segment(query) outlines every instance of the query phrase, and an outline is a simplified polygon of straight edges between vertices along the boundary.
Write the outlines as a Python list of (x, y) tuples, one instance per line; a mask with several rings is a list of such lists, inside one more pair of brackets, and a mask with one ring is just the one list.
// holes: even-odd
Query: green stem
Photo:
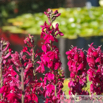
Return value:
[[(32, 55), (31, 60), (32, 58), (33, 68), (34, 66), (34, 61), (35, 63), (34, 56), (34, 47), (32, 47)], [(33, 73), (35, 77), (35, 69), (33, 69)]]
[(22, 85), (21, 83), (22, 89), (22, 99), (21, 97), (22, 101), (21, 103), (24, 103), (24, 97), (25, 93), (24, 88), (24, 76), (23, 71), (24, 73), (24, 68), (21, 68), (21, 81)]
[[(2, 42), (1, 40), (0, 52), (1, 50), (0, 56), (0, 60), (1, 58), (0, 63), (0, 75), (1, 83), (0, 85), (1, 89), (3, 85), (3, 81), (2, 72)], [(2, 93), (1, 95), (1, 101), (2, 99)]]
[(55, 96), (57, 96), (56, 89), (56, 84), (55, 87)]
[[(56, 89), (56, 84), (54, 85), (55, 87), (55, 96), (57, 96)], [(52, 50), (52, 40), (51, 42), (51, 52)], [(54, 73), (56, 76), (55, 70)], [(57, 82), (57, 81), (56, 80), (56, 82)]]
[(34, 62), (34, 46), (32, 49), (32, 58), (31, 56), (32, 59), (33, 64)]
[[(55, 88), (55, 96), (57, 96), (56, 88), (57, 78), (54, 79), (56, 79)], [(56, 75), (56, 71), (54, 71), (55, 77)]]
[[(0, 72), (1, 84), (1, 89), (3, 85), (3, 83), (2, 72), (2, 64), (1, 62), (0, 67), (1, 65), (0, 70), (1, 68)], [(2, 99), (2, 93), (1, 95), (1, 101)]]

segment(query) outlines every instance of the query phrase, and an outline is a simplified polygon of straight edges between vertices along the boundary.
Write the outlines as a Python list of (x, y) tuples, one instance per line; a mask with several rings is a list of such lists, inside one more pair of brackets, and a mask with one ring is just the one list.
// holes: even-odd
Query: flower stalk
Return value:
[(21, 81), (22, 85), (21, 83), (22, 91), (22, 98), (21, 96), (22, 103), (24, 103), (25, 90), (24, 89), (24, 68), (21, 68)]
[[(1, 81), (0, 88), (2, 88), (3, 84), (2, 71), (2, 42), (1, 40), (0, 47), (0, 77)], [(2, 93), (1, 95), (1, 101), (2, 99)]]
[[(1, 86), (0, 86), (2, 89), (3, 83), (2, 72), (2, 63), (0, 63), (0, 70), (1, 68), (0, 72), (1, 84)], [(2, 93), (1, 95), (1, 101), (2, 99)]]

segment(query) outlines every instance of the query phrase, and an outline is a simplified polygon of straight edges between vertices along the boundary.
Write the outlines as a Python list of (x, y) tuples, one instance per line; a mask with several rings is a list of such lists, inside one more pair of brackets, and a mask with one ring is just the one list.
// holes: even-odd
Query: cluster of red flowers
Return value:
[[(46, 21), (41, 27), (42, 29), (41, 34), (41, 38), (43, 41), (43, 43), (41, 47), (42, 52), (41, 53), (39, 49), (35, 51), (34, 38), (34, 37), (29, 34), (29, 35), (24, 41), (25, 46), (24, 47), (19, 54), (16, 50), (14, 54), (11, 49), (9, 47), (10, 44), (2, 39), (0, 41), (0, 81), (1, 79), (0, 86), (0, 103), (39, 103), (39, 99), (41, 98), (45, 103), (60, 103), (61, 97), (62, 95), (64, 99), (64, 95), (65, 96), (63, 91), (62, 91), (64, 79), (64, 73), (61, 66), (60, 55), (58, 48), (54, 45), (54, 42), (58, 42), (57, 38), (57, 35), (63, 36), (63, 33), (59, 30), (59, 26), (58, 23), (53, 27), (52, 23), (60, 14), (57, 10), (53, 12), (52, 10), (48, 9), (48, 12), (45, 12), (48, 18), (49, 22), (49, 25)], [(70, 81), (68, 84), (69, 89), (70, 87), (69, 94), (70, 95), (89, 95), (88, 91), (87, 91), (83, 89), (86, 85), (87, 81), (87, 73), (89, 77), (89, 79), (92, 83), (90, 87), (90, 90), (91, 94), (95, 93), (99, 95), (103, 93), (103, 81), (102, 83), (103, 75), (103, 53), (100, 46), (96, 49), (94, 48), (93, 44), (91, 44), (87, 52), (87, 59), (82, 49), (78, 49), (77, 47), (72, 47), (71, 50), (67, 51), (66, 53), (68, 60), (69, 60), (67, 64), (70, 72)], [(86, 68), (88, 62), (89, 67), (89, 71)], [(66, 100), (69, 103), (72, 101), (69, 98), (69, 102), (66, 98)]]
[[(103, 53), (101, 49), (101, 46), (97, 47), (99, 48), (94, 48), (93, 43), (91, 43), (91, 46), (90, 44), (87, 52), (87, 58), (84, 53), (81, 49), (79, 49), (76, 47), (72, 47), (72, 49), (66, 52), (67, 56), (68, 61), (69, 60), (67, 64), (68, 66), (68, 68), (70, 72), (70, 82), (68, 84), (69, 89), (70, 87), (69, 94), (70, 95), (89, 95), (89, 93), (88, 92), (83, 90), (83, 89), (86, 85), (87, 81), (87, 73), (88, 75), (90, 83), (91, 81), (90, 90), (90, 94), (94, 95), (92, 94), (96, 93), (97, 95), (101, 95), (103, 92), (103, 81), (102, 83), (103, 75)], [(89, 68), (87, 71), (86, 66), (88, 62)]]
[[(62, 92), (64, 77), (61, 67), (61, 62), (59, 56), (60, 55), (59, 52), (58, 48), (54, 45), (55, 40), (57, 42), (56, 36), (59, 34), (61, 37), (63, 34), (63, 33), (59, 31), (58, 24), (56, 24), (56, 27), (54, 27), (52, 26), (52, 22), (54, 19), (55, 18), (59, 16), (60, 15), (56, 10), (54, 13), (49, 9), (47, 13), (45, 13), (47, 16), (49, 20), (49, 24), (48, 25), (45, 21), (44, 25), (40, 26), (42, 27), (41, 37), (44, 41), (44, 43), (41, 48), (42, 48), (43, 53), (42, 53), (40, 57), (40, 61), (36, 62), (39, 64), (39, 67), (36, 68), (36, 72), (37, 71), (40, 73), (45, 73), (44, 78), (44, 82), (42, 82), (43, 84), (43, 95), (46, 99), (46, 103), (59, 103), (60, 101), (60, 96), (64, 93)], [(45, 69), (46, 66), (46, 71)], [(45, 72), (48, 71), (50, 72)]]
[[(1, 80), (0, 85), (1, 83), (0, 92), (0, 103), (10, 103), (8, 102), (15, 103), (38, 103), (39, 101), (38, 97), (43, 97), (42, 100), (46, 102), (44, 103), (60, 103), (60, 96), (63, 95), (63, 91), (62, 90), (63, 86), (64, 76), (63, 72), (61, 68), (61, 62), (59, 56), (59, 52), (58, 48), (54, 45), (54, 42), (57, 41), (56, 37), (58, 34), (62, 36), (63, 35), (62, 32), (59, 31), (58, 24), (56, 24), (56, 27), (53, 27), (52, 24), (53, 20), (60, 15), (57, 11), (53, 12), (49, 9), (47, 13), (46, 14), (49, 20), (49, 24), (48, 25), (45, 21), (44, 25), (40, 26), (42, 27), (41, 37), (44, 41), (44, 42), (41, 48), (42, 50), (42, 52), (38, 52), (40, 51), (38, 50), (34, 52), (35, 48), (34, 44), (34, 40), (33, 36), (29, 35), (24, 41), (25, 47), (21, 51), (19, 54), (16, 50), (14, 54), (10, 48), (9, 50), (9, 43), (2, 40), (0, 42), (0, 78)], [(38, 75), (42, 75), (42, 77), (38, 77)]]
[(85, 95), (89, 93), (81, 89), (85, 86), (86, 86), (87, 80), (86, 75), (87, 77), (86, 63), (87, 65), (86, 58), (86, 57), (83, 51), (82, 50), (77, 48), (78, 47), (73, 47), (71, 50), (66, 52), (66, 53), (68, 60), (69, 60), (67, 65), (68, 65), (70, 73), (70, 81), (68, 85), (69, 89), (70, 87), (69, 94), (69, 95), (73, 95), (71, 94), (76, 95), (74, 94), (81, 95)]
[(90, 90), (92, 94), (95, 93), (98, 95), (101, 95), (103, 92), (103, 80), (102, 82), (103, 78), (103, 53), (101, 49), (101, 46), (97, 47), (99, 48), (94, 48), (93, 43), (89, 46), (89, 48), (87, 52), (87, 60), (89, 67), (88, 73), (87, 71), (89, 77), (89, 81), (93, 82), (92, 83), (90, 86)]

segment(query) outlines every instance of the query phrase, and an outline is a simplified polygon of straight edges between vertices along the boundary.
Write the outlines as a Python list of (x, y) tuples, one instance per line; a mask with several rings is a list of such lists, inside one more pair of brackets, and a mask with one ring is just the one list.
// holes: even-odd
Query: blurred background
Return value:
[[(58, 9), (58, 10), (61, 14), (61, 16), (53, 23), (59, 23), (60, 29), (64, 34), (64, 37), (58, 37), (59, 42), (56, 44), (60, 50), (62, 65), (65, 71), (65, 77), (67, 78), (69, 77), (69, 73), (67, 65), (67, 61), (66, 57), (65, 52), (69, 50), (71, 45), (77, 46), (79, 48), (83, 48), (87, 50), (88, 48), (88, 44), (92, 43), (93, 41), (96, 46), (102, 45), (103, 41), (103, 0), (0, 0), (0, 38), (4, 37), (3, 38), (11, 43), (11, 47), (13, 50), (14, 51), (20, 51), (22, 48), (24, 44), (23, 41), (25, 37), (29, 34), (30, 34), (34, 35), (35, 43), (37, 46), (37, 48), (40, 48), (42, 45), (43, 40), (40, 39), (40, 34), (41, 30), (40, 25), (41, 25), (45, 22), (43, 21), (47, 21), (47, 17), (42, 13), (45, 11), (49, 8), (54, 9), (52, 10)], [(103, 51), (103, 46), (102, 49)]]

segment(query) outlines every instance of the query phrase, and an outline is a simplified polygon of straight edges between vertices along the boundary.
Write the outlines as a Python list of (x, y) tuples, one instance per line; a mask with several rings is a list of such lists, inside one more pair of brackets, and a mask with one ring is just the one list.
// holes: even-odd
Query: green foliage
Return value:
[[(64, 33), (64, 37), (67, 38), (72, 39), (76, 39), (78, 36), (83, 37), (98, 36), (102, 36), (103, 34), (103, 8), (101, 7), (92, 7), (92, 8), (88, 10), (88, 9), (84, 7), (85, 8), (69, 8), (63, 9), (65, 8), (59, 8), (58, 10), (61, 14), (61, 16), (54, 22), (54, 26), (58, 21), (60, 28), (60, 30)], [(40, 29), (41, 31), (40, 25), (43, 25), (43, 21), (47, 20), (46, 19), (45, 15), (42, 13), (38, 13), (32, 14), (29, 13), (25, 14), (18, 16), (15, 18), (8, 19), (7, 23), (8, 22), (11, 26), (12, 23), (12, 26), (16, 27), (16, 30), (20, 32), (17, 33), (22, 33), (29, 34), (27, 33), (34, 34), (40, 34)], [(9, 24), (8, 26), (2, 26), (3, 30), (10, 30), (8, 31), (12, 32), (12, 28), (8, 28)]]
[[(62, 91), (63, 90), (65, 93), (65, 95), (68, 96), (69, 87), (68, 89), (68, 87), (69, 79), (65, 79), (64, 82)], [(90, 94), (90, 86), (91, 82), (89, 80), (87, 76), (87, 86), (83, 88), (85, 90), (89, 92)], [(67, 97), (67, 98), (68, 98), (69, 97)]]

